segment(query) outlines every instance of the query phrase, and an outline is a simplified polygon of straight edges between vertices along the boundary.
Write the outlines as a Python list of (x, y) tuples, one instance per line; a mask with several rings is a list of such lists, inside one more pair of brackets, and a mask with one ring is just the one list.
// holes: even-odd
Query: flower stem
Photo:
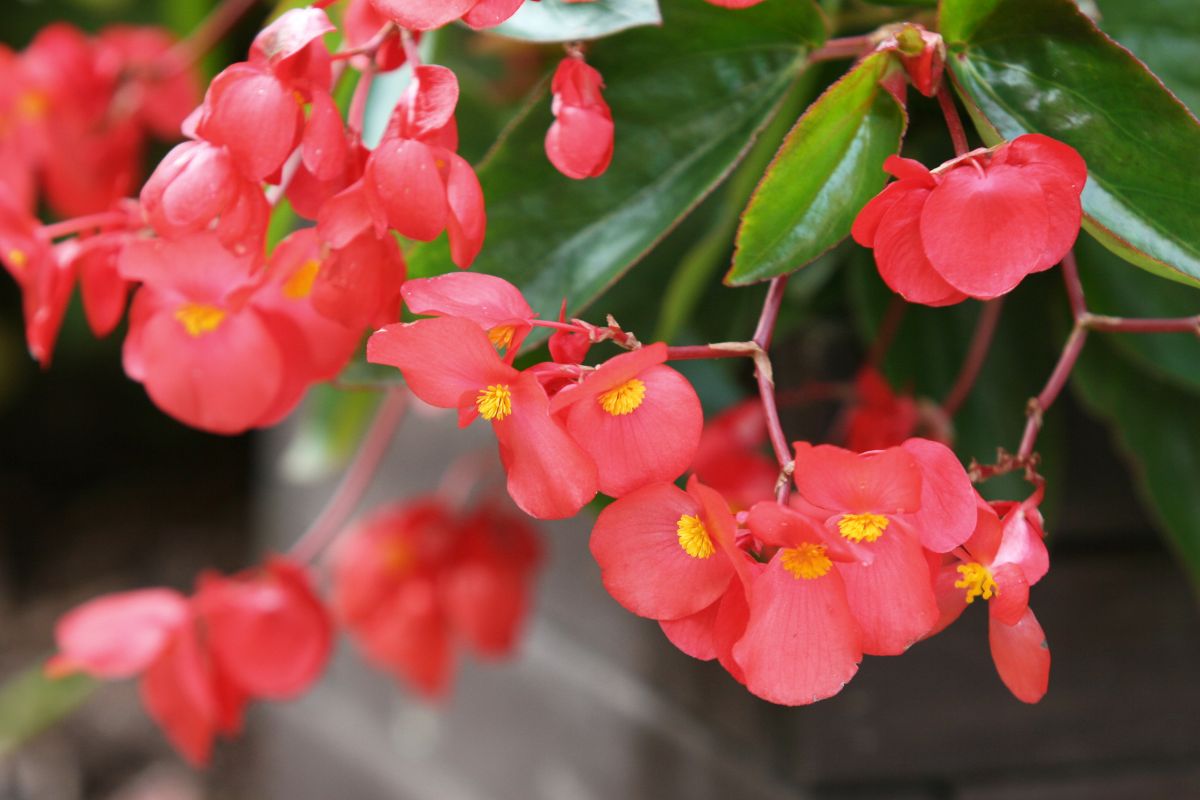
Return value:
[(257, 4), (258, 0), (223, 0), (186, 38), (177, 43), (165, 57), (164, 62), (171, 69), (181, 71), (190, 67), (206, 55), (216, 44), (222, 40), (246, 13)]
[(951, 389), (942, 404), (942, 409), (947, 417), (953, 417), (965, 402), (980, 373), (989, 352), (1002, 309), (1003, 297), (984, 303), (965, 359), (958, 375)]
[(131, 215), (118, 211), (109, 211), (73, 218), (40, 227), (40, 235), (47, 240), (51, 240), (79, 233), (83, 231), (113, 225), (122, 225), (129, 221)]
[(1044, 414), (1058, 397), (1081, 353), (1089, 330), (1082, 324), (1078, 323), (1073, 327), (1057, 364), (1039, 395), (1029, 401), (1027, 408), (1027, 424), (1016, 457), (1017, 463), (1027, 465), (1031, 456), (1043, 423)]
[(794, 466), (790, 446), (784, 433), (778, 411), (772, 365), (768, 353), (787, 283), (787, 276), (783, 275), (773, 279), (770, 284), (753, 338), (753, 344), (757, 345), (758, 351), (754, 353), (755, 375), (767, 425), (769, 439), (780, 468), (780, 473), (776, 488), (776, 498), (779, 503), (786, 503), (790, 494), (791, 477)]
[(875, 46), (876, 42), (872, 35), (860, 35), (829, 40), (822, 46), (810, 54), (807, 60), (811, 63), (833, 60), (848, 59), (855, 59)]
[(297, 561), (310, 562), (316, 559), (338, 536), (370, 485), (407, 410), (408, 394), (405, 387), (396, 387), (388, 390), (377, 411), (375, 417), (343, 479), (319, 515), (291, 549), (291, 554)]
[(945, 119), (955, 151), (956, 156), (963, 156), (968, 153), (969, 147), (966, 133), (953, 98), (944, 82), (937, 92), (937, 98)]

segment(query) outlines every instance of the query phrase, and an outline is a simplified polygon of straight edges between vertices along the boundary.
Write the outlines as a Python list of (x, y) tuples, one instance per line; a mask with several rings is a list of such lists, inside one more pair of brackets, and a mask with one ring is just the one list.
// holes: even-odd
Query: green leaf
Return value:
[(39, 664), (10, 679), (0, 690), (0, 757), (9, 753), (72, 712), (87, 699), (99, 684), (91, 678), (81, 674), (52, 679), (44, 676), (43, 667)]
[(731, 285), (742, 285), (788, 273), (807, 265), (846, 237), (859, 210), (882, 189), (887, 177), (881, 168), (885, 159), (898, 151), (907, 119), (903, 107), (879, 82), (898, 66), (890, 53), (876, 53), (866, 58), (815, 101), (791, 130), (746, 207), (738, 233), (732, 268), (724, 280)]
[(1142, 63), (1107, 37), (1069, 0), (944, 0), (940, 17), (951, 51), (948, 62), (956, 84), (985, 140), (1011, 139), (1027, 131), (1048, 134), (1077, 148), (1089, 165), (1089, 179), (1083, 194), (1084, 227), (1118, 255), (1151, 272), (1178, 281), (1200, 285), (1200, 192), (1196, 192), (1194, 168), (1200, 148), (1200, 124)]
[[(1159, 280), (1141, 271), (1131, 270), (1089, 236), (1081, 236), (1075, 248), (1089, 309), (1098, 314), (1129, 317), (1180, 317), (1200, 314), (1200, 292), (1175, 283)], [(1180, 388), (1200, 394), (1200, 339), (1192, 333), (1148, 334), (1092, 334), (1108, 338), (1112, 347), (1140, 368)]]
[(1196, 397), (1158, 380), (1127, 361), (1101, 341), (1090, 340), (1072, 375), (1072, 385), (1092, 411), (1109, 422), (1115, 439), (1134, 466), (1140, 491), (1185, 563), (1194, 581), (1200, 580), (1200, 493), (1195, 490), (1200, 483), (1200, 417), (1196, 413)]
[[(595, 45), (587, 58), (604, 76), (616, 126), (615, 156), (607, 172), (600, 178), (576, 182), (559, 174), (545, 157), (544, 138), (552, 120), (546, 92), (535, 95), (478, 171), (487, 201), (488, 237), (475, 268), (513, 281), (543, 318), (556, 318), (563, 297), (567, 298), (573, 315), (619, 278), (727, 175), (771, 116), (792, 81), (804, 66), (807, 52), (824, 38), (824, 22), (813, 5), (771, 2), (736, 12), (693, 0), (671, 0), (663, 4), (667, 19), (662, 29), (639, 28)], [(410, 275), (420, 276), (454, 270), (444, 238), (412, 249), (409, 259)]]
[(663, 24), (657, 0), (605, 0), (601, 2), (571, 3), (564, 0), (541, 0), (536, 3), (524, 3), (517, 13), (506, 22), (485, 32), (522, 40), (540, 42), (563, 42), (596, 39), (635, 27)]
[(1195, 0), (1154, 0), (1150, 2), (1131, 2), (1127, 0), (1099, 0), (1100, 26), (1121, 44), (1129, 49), (1163, 80), (1167, 87), (1195, 112), (1200, 106), (1200, 19)]

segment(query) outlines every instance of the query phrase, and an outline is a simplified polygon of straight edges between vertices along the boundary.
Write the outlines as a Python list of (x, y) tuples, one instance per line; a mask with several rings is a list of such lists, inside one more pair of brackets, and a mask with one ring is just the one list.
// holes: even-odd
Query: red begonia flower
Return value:
[(451, 70), (439, 66), (425, 65), (416, 68), (412, 85), (396, 108), (383, 139), (367, 161), (364, 178), (367, 206), (379, 234), (385, 225), (410, 238), (428, 242), (447, 230), (452, 260), (464, 269), (471, 264), (482, 246), (486, 224), (483, 194), (476, 175), (468, 163), (455, 153), (457, 137), (454, 115), (459, 93), (457, 78)]
[(906, 70), (913, 86), (926, 97), (934, 97), (940, 86), (945, 64), (946, 50), (944, 42), (940, 34), (926, 30), (923, 26), (913, 23), (905, 23), (878, 45), (877, 50), (894, 51)]
[(522, 0), (371, 0), (378, 11), (401, 27), (419, 31), (434, 29), (461, 18), (469, 25), (476, 28), (491, 27), (502, 23), (514, 14), (521, 7)]
[(1074, 148), (1045, 136), (1029, 133), (989, 151), (969, 153), (930, 172), (916, 162), (892, 156), (885, 162), (885, 170), (898, 178), (864, 207), (851, 229), (856, 242), (874, 249), (879, 272), (890, 287), (911, 302), (936, 305), (955, 303), (967, 296), (992, 300), (1012, 290), (1026, 275), (1048, 269), (1062, 259), (1077, 238), (1081, 217), (1080, 196), (1087, 178), (1086, 165)]
[[(1012, 538), (1024, 539), (1028, 532), (1024, 521), (1008, 524), (1001, 520), (994, 509), (981, 500), (978, 505), (978, 525), (971, 538), (946, 561), (934, 578), (941, 615), (931, 634), (938, 632), (955, 620), (978, 597), (988, 602), (989, 618), (989, 641), (996, 668), (1003, 682), (1018, 699), (1028, 703), (1038, 702), (1047, 690), (1051, 658), (1044, 633), (1028, 604), (1030, 582), (1021, 563), (1031, 563), (1036, 571), (1045, 562), (1044, 545), (1039, 542), (1041, 553), (1033, 556), (1027, 542), (1009, 543)], [(1016, 505), (1009, 513), (1021, 513), (1021, 505)]]
[(469, 422), (479, 414), (491, 422), (497, 437), (501, 458), (508, 474), (508, 491), (520, 508), (541, 520), (572, 516), (596, 494), (596, 465), (551, 415), (545, 391), (532, 373), (520, 373), (501, 359), (487, 334), (473, 321), (452, 317), (437, 317), (412, 323), (391, 325), (374, 334), (368, 342), (367, 357), (369, 362), (388, 364), (400, 369), (413, 393), (432, 406), (459, 409), (461, 422)]
[(538, 544), (529, 528), (521, 521), (493, 507), (484, 507), (465, 517), (456, 517), (440, 500), (429, 499), (393, 505), (373, 512), (341, 541), (334, 559), (334, 606), (368, 658), (431, 697), (442, 694), (448, 686), (454, 659), (453, 640), (460, 637), (476, 652), (489, 658), (509, 654), (527, 612), (531, 579), (540, 557)]
[(124, 352), (126, 374), (144, 384), (152, 400), (167, 413), (192, 426), (218, 433), (236, 433), (261, 424), (264, 416), (272, 411), (282, 390), (286, 390), (283, 333), (271, 326), (271, 320), (248, 301), (256, 285), (256, 257), (234, 255), (221, 246), (216, 236), (208, 232), (173, 240), (138, 240), (124, 247), (120, 264), (123, 277), (144, 282), (134, 298)]
[(120, 71), (123, 84), (120, 90), (122, 103), (128, 103), (135, 111), (139, 123), (161, 140), (178, 139), (183, 121), (199, 103), (201, 98), (199, 75), (195, 66), (190, 64), (174, 49), (177, 40), (166, 30), (154, 27), (115, 25), (100, 30), (97, 42), (100, 51), (99, 58), (111, 69)]
[(227, 68), (214, 78), (206, 95), (203, 114), (197, 126), (197, 134), (209, 143), (227, 148), (238, 171), (249, 180), (261, 181), (276, 172), (300, 142), (304, 124), (302, 101), (290, 87), (270, 70), (262, 66), (240, 63)]
[[(389, 21), (387, 17), (380, 13), (371, 0), (349, 0), (343, 12), (342, 25), (347, 45), (352, 48), (359, 48), (372, 41)], [(398, 29), (394, 31), (382, 42), (373, 56), (377, 69), (382, 72), (392, 71), (403, 65), (407, 60)], [(366, 56), (356, 56), (352, 64), (361, 69), (366, 66)]]
[(849, 603), (861, 630), (863, 652), (874, 655), (897, 655), (926, 634), (938, 619), (938, 609), (928, 576), (929, 568), (919, 540), (903, 517), (921, 510), (922, 470), (919, 460), (903, 447), (861, 454), (828, 445), (814, 446), (797, 442), (794, 477), (801, 500), (812, 507), (806, 510), (834, 534), (847, 540), (860, 561), (836, 565), (845, 581)]
[(79, 281), (85, 314), (90, 328), (97, 337), (105, 337), (114, 330), (122, 318), (130, 285), (119, 273), (119, 256), (127, 240), (127, 233), (115, 232), (71, 240), (57, 246), (61, 257), (70, 264)]
[(905, 516), (906, 522), (918, 536), (923, 547), (937, 553), (949, 552), (967, 540), (976, 528), (976, 506), (979, 496), (957, 456), (945, 444), (922, 438), (911, 438), (901, 445), (917, 462), (921, 475), (921, 498), (919, 511)]
[(162, 237), (176, 237), (207, 229), (214, 220), (234, 211), (244, 194), (251, 193), (263, 197), (259, 185), (251, 179), (243, 178), (236, 169), (227, 149), (202, 141), (191, 141), (180, 144), (166, 155), (142, 188), (140, 202), (148, 223)]
[(175, 631), (190, 622), (190, 613), (187, 599), (180, 593), (167, 589), (147, 589), (100, 596), (70, 611), (57, 622), (55, 634), (59, 652), (50, 664), (55, 672), (82, 671), (101, 679), (120, 679), (132, 677), (144, 671), (160, 654)]
[(569, 57), (561, 61), (554, 75), (551, 88), (553, 96), (552, 109), (556, 119), (547, 132), (545, 146), (548, 158), (562, 174), (575, 179), (597, 177), (607, 170), (613, 155), (614, 129), (611, 111), (601, 93), (604, 84), (600, 73), (583, 61), (582, 57)]
[(505, 360), (511, 363), (531, 327), (531, 321), (536, 316), (518, 288), (502, 278), (481, 273), (463, 272), (445, 274), (430, 278), (408, 280), (401, 289), (405, 304), (414, 314), (461, 317), (477, 322), (486, 332), (497, 349), (505, 351)]
[(267, 560), (263, 568), (229, 578), (217, 575), (202, 575), (195, 598), (196, 613), (205, 630), (206, 644), (224, 675), (248, 695), (266, 699), (290, 699), (305, 691), (322, 672), (331, 650), (332, 626), (326, 610), (314, 592), (304, 568), (286, 559), (274, 557)]
[(551, 403), (552, 413), (566, 412), (567, 429), (597, 465), (600, 491), (615, 498), (648, 484), (674, 480), (686, 470), (694, 458), (703, 426), (703, 414), (699, 399), (689, 381), (682, 374), (664, 365), (668, 348), (661, 342), (610, 358), (580, 383), (558, 392)]
[(849, 549), (794, 511), (769, 500), (753, 506), (747, 519), (750, 530), (761, 543), (778, 548), (765, 569), (751, 583), (748, 596), (749, 616), (744, 635), (733, 648), (733, 656), (742, 668), (747, 688), (761, 698), (787, 705), (806, 705), (836, 694), (855, 674), (862, 656), (859, 628), (849, 606), (841, 573), (834, 567), (834, 559), (852, 560)]

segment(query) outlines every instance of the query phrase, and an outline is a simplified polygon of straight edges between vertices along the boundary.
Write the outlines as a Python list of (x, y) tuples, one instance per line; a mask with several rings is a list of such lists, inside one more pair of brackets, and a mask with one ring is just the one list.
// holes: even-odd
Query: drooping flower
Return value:
[(534, 373), (519, 372), (501, 359), (486, 332), (474, 321), (453, 317), (437, 317), (406, 324), (392, 324), (374, 334), (368, 342), (367, 360), (400, 368), (413, 394), (436, 407), (459, 409), (460, 423), (467, 424), (479, 415), (492, 423), (508, 478), (508, 491), (520, 508), (532, 516), (543, 519), (571, 517), (594, 496), (597, 483), (596, 466), (588, 455), (551, 415), (549, 399)]
[(477, 322), (486, 332), (497, 349), (505, 351), (505, 360), (511, 364), (531, 327), (531, 322), (536, 315), (517, 287), (502, 278), (481, 273), (462, 272), (444, 274), (430, 278), (408, 280), (401, 289), (405, 304), (414, 314), (461, 317)]
[(599, 366), (579, 383), (560, 390), (551, 401), (551, 413), (565, 413), (568, 431), (597, 465), (600, 491), (614, 497), (620, 497), (642, 486), (677, 479), (692, 464), (703, 426), (703, 414), (698, 396), (688, 380), (678, 372), (666, 366), (667, 348), (662, 342), (613, 357)]
[(946, 50), (941, 34), (929, 31), (919, 24), (907, 22), (899, 25), (877, 46), (878, 50), (893, 51), (903, 65), (914, 87), (926, 97), (934, 97), (940, 86), (945, 64)]
[(1080, 195), (1087, 179), (1087, 167), (1074, 148), (1045, 136), (1029, 133), (988, 151), (976, 151), (946, 163), (932, 172), (916, 161), (890, 156), (883, 168), (897, 178), (861, 210), (851, 231), (858, 244), (873, 248), (881, 277), (895, 291), (910, 302), (936, 306), (952, 304), (969, 297), (991, 299), (1011, 291), (1026, 275), (1051, 268), (1067, 253), (1077, 237), (1081, 219)]
[(1051, 658), (1044, 632), (1028, 603), (1030, 586), (1043, 576), (1048, 560), (1043, 542), (1029, 538), (1030, 531), (1023, 504), (1006, 504), (1006, 516), (1002, 519), (993, 508), (981, 501), (978, 506), (978, 525), (970, 539), (946, 559), (933, 580), (942, 615), (930, 635), (943, 629), (957, 618), (967, 606), (979, 598), (988, 603), (990, 648), (999, 675), (1014, 696), (1026, 703), (1037, 703), (1047, 691)]
[(401, 27), (421, 31), (434, 29), (459, 19), (476, 28), (492, 27), (508, 19), (520, 8), (523, 0), (371, 0), (378, 11)]
[(611, 111), (601, 93), (604, 84), (600, 73), (585, 62), (581, 56), (569, 56), (561, 61), (552, 80), (551, 90), (553, 95), (552, 108), (556, 120), (546, 134), (545, 147), (548, 158), (560, 172), (570, 178), (579, 179), (599, 176), (607, 170), (612, 158), (614, 143), (614, 126)]
[(466, 515), (457, 514), (437, 498), (420, 498), (378, 509), (356, 525), (336, 550), (334, 573), (334, 606), (371, 662), (386, 669), (427, 696), (439, 696), (449, 688), (458, 640), (483, 657), (498, 658), (511, 654), (527, 611), (533, 572), (541, 558), (537, 539), (521, 520), (495, 506), (483, 506)]
[(799, 493), (798, 508), (848, 544), (858, 561), (836, 565), (845, 581), (849, 604), (861, 631), (863, 652), (873, 655), (897, 655), (928, 632), (938, 619), (937, 603), (929, 583), (927, 562), (918, 536), (904, 518), (922, 509), (922, 471), (917, 459), (906, 448), (896, 447), (861, 455), (829, 445), (814, 446), (797, 442), (794, 478)]
[(857, 403), (850, 409), (847, 420), (846, 444), (849, 449), (861, 452), (888, 448), (901, 444), (915, 431), (919, 418), (917, 406), (911, 395), (894, 393), (884, 377), (874, 367), (866, 366), (858, 374), (855, 385)]
[(233, 735), (240, 729), (243, 709), (251, 698), (286, 699), (307, 689), (323, 669), (330, 650), (332, 632), (327, 615), (301, 567), (278, 556), (267, 561), (264, 568), (233, 578), (203, 577), (196, 595), (190, 598), (170, 589), (148, 589), (101, 596), (78, 607), (61, 617), (55, 630), (59, 653), (46, 666), (51, 676), (82, 672), (107, 681), (141, 676), (142, 702), (176, 748), (195, 765), (207, 764), (216, 735)]
[(733, 656), (742, 669), (748, 690), (769, 701), (789, 705), (805, 705), (837, 694), (856, 672), (863, 653), (858, 625), (850, 608), (842, 575), (834, 565), (835, 560), (849, 563), (855, 559), (848, 547), (798, 513), (769, 500), (752, 507), (746, 524), (759, 542), (776, 549), (765, 569), (754, 578), (748, 593), (748, 619), (743, 637), (733, 646)]

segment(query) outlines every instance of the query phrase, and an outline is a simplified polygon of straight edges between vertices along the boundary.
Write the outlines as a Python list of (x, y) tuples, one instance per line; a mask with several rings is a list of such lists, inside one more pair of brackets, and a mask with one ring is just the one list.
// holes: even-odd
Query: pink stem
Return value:
[(1082, 319), (1084, 325), (1090, 330), (1106, 332), (1137, 333), (1190, 333), (1200, 336), (1200, 315), (1177, 318), (1130, 318), (1112, 317), (1088, 313)]
[(759, 348), (752, 342), (733, 342), (723, 344), (707, 345), (673, 346), (668, 348), (667, 360), (674, 361), (731, 358), (742, 357), (754, 357)]
[(408, 64), (415, 69), (416, 67), (421, 65), (419, 50), (412, 33), (409, 29), (401, 28), (400, 31), (402, 44)]
[(335, 60), (342, 60), (352, 58), (360, 55), (374, 57), (383, 45), (397, 30), (395, 23), (389, 21), (369, 40), (359, 47), (340, 50), (330, 56)]
[(945, 84), (939, 88), (937, 95), (938, 101), (946, 121), (956, 154), (956, 156), (962, 156), (968, 153), (969, 149), (968, 141), (964, 128), (953, 99)]
[(1027, 410), (1028, 418), (1025, 430), (1016, 457), (1018, 463), (1026, 464), (1031, 456), (1043, 423), (1043, 415), (1058, 397), (1082, 351), (1088, 332), (1085, 326), (1077, 323), (1069, 336), (1061, 356), (1050, 377), (1039, 395), (1031, 400)]
[(347, 115), (347, 123), (350, 129), (361, 138), (365, 123), (365, 118), (369, 96), (376, 74), (376, 65), (372, 59), (363, 70), (355, 89)]
[(575, 333), (587, 334), (587, 331), (579, 326), (573, 324), (555, 321), (534, 319), (528, 320), (532, 326), (548, 328)]
[(1077, 322), (1088, 314), (1084, 293), (1073, 248), (1064, 257), (1061, 263), (1062, 274), (1073, 318)]
[(947, 417), (953, 417), (964, 403), (979, 375), (989, 352), (1002, 309), (1003, 298), (997, 298), (984, 304), (966, 357), (955, 382), (942, 405), (943, 411)]
[(883, 361), (895, 338), (906, 313), (908, 305), (902, 298), (897, 295), (891, 298), (883, 319), (867, 357), (868, 365), (878, 368)]
[(848, 59), (853, 59), (874, 48), (876, 43), (871, 35), (862, 35), (828, 40), (824, 45), (811, 53), (807, 59), (811, 63), (831, 60)]
[(93, 214), (65, 220), (52, 224), (42, 226), (39, 232), (43, 238), (50, 240), (79, 233), (83, 231), (110, 225), (120, 225), (129, 221), (129, 215), (122, 212), (113, 211)]
[(787, 275), (782, 275), (771, 281), (752, 342), (759, 347), (755, 357), (755, 375), (768, 429), (768, 435), (780, 469), (780, 476), (777, 486), (777, 502), (786, 503), (790, 494), (791, 476), (794, 464), (791, 454), (791, 448), (783, 431), (776, 400), (772, 365), (768, 353), (787, 283)]
[(364, 438), (351, 466), (324, 508), (308, 529), (291, 548), (291, 556), (298, 561), (310, 562), (316, 559), (337, 537), (369, 487), (398, 427), (405, 415), (408, 397), (406, 388), (398, 387), (389, 390), (382, 401), (370, 428)]

